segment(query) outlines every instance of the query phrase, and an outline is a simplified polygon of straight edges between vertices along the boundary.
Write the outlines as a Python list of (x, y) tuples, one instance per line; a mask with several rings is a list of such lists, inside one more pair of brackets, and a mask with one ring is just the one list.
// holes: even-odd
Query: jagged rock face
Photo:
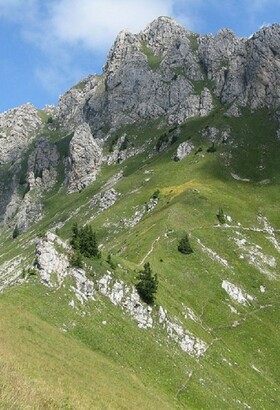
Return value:
[[(0, 171), (1, 176), (0, 181), (1, 196), (0, 203), (0, 214), (5, 223), (9, 223), (14, 216), (20, 205), (21, 207), (20, 212), (17, 217), (20, 226), (25, 229), (41, 215), (41, 205), (37, 206), (33, 198), (28, 194), (23, 202), (18, 192), (18, 180), (17, 175), (21, 169), (21, 163), (23, 159), (23, 154), (26, 155), (28, 150), (36, 138), (43, 124), (37, 110), (32, 104), (28, 103), (17, 108), (6, 112), (0, 115), (0, 165), (2, 165)], [(51, 161), (51, 156), (44, 149), (41, 153), (41, 147), (37, 148), (31, 152), (31, 156), (36, 156), (39, 152), (44, 161)], [(52, 183), (54, 175), (50, 173), (48, 180)], [(48, 106), (48, 112), (53, 112), (54, 108)], [(44, 176), (43, 188), (47, 178)], [(46, 173), (50, 172), (47, 169)]]
[(18, 205), (18, 210), (15, 221), (16, 221), (16, 224), (20, 231), (25, 231), (33, 224), (41, 219), (43, 215), (42, 210), (42, 205), (38, 198), (34, 198), (30, 193), (27, 193), (22, 201), (15, 204)]
[(18, 172), (18, 165), (16, 164), (9, 169), (6, 165), (0, 166), (0, 189), (1, 193), (0, 198), (0, 221), (4, 220), (5, 222), (16, 212), (11, 207), (9, 212), (9, 205), (15, 198), (15, 194), (17, 190), (18, 186), (16, 176), (16, 172)]
[[(136, 35), (124, 31), (119, 34), (110, 52), (102, 75), (92, 75), (82, 81), (62, 96), (58, 107), (46, 106), (43, 114), (52, 116), (62, 132), (75, 132), (70, 147), (65, 181), (70, 192), (78, 191), (94, 182), (103, 162), (109, 164), (123, 161), (147, 149), (146, 145), (121, 149), (125, 133), (119, 138), (112, 153), (103, 156), (102, 145), (113, 131), (129, 124), (162, 117), (170, 124), (179, 124), (194, 116), (207, 116), (214, 107), (214, 93), (228, 108), (226, 116), (241, 116), (241, 107), (248, 106), (255, 109), (265, 106), (276, 108), (279, 120), (280, 92), (280, 26), (276, 24), (263, 28), (249, 39), (239, 38), (231, 31), (226, 29), (221, 30), (215, 35), (200, 36), (187, 30), (170, 18), (160, 17), (148, 25), (146, 29)], [(60, 159), (55, 147), (45, 140), (38, 139), (33, 150), (32, 144), (44, 124), (38, 112), (30, 103), (0, 115), (0, 187), (2, 194), (0, 200), (0, 214), (6, 223), (17, 223), (24, 230), (43, 214), (39, 198), (43, 192), (53, 187), (57, 179), (57, 167)], [(18, 176), (21, 171), (22, 155), (29, 150), (26, 190), (24, 196), (18, 194)], [(225, 141), (229, 136), (227, 130), (220, 134), (210, 128), (203, 135), (214, 143)], [(179, 146), (177, 156), (178, 160), (188, 153), (188, 146)], [(14, 218), (20, 207), (20, 217)]]
[(171, 19), (162, 17), (150, 24), (144, 31), (137, 35), (124, 31), (120, 33), (109, 53), (103, 76), (90, 77), (83, 90), (72, 89), (61, 98), (59, 108), (61, 121), (67, 119), (70, 124), (80, 124), (84, 121), (88, 123), (95, 134), (106, 126), (113, 128), (118, 128), (123, 125), (161, 116), (167, 116), (170, 123), (180, 123), (187, 118), (197, 115), (207, 115), (213, 107), (211, 93), (206, 89), (201, 93), (195, 91), (194, 82), (203, 80), (204, 76), (201, 70), (197, 53), (193, 51), (192, 41), (196, 41), (195, 36)]
[[(226, 105), (235, 102), (240, 106), (248, 106), (254, 109), (266, 106), (271, 107), (278, 107), (280, 98), (280, 76), (279, 72), (280, 62), (280, 27), (277, 23), (269, 27), (264, 27), (249, 39), (239, 38), (230, 30), (222, 30), (214, 37), (209, 35), (199, 37), (199, 55), (209, 78), (214, 81), (217, 94)], [(236, 107), (232, 115), (237, 115)]]
[(59, 104), (57, 108), (57, 117), (60, 123), (60, 126), (68, 131), (73, 131), (80, 125), (84, 122), (84, 115), (83, 110), (87, 99), (89, 99), (92, 94), (98, 95), (98, 91), (97, 88), (103, 88), (99, 86), (102, 82), (102, 76), (92, 75), (87, 78), (72, 88), (59, 98)]
[(59, 282), (63, 279), (66, 274), (66, 271), (69, 265), (67, 257), (57, 252), (55, 248), (54, 243), (50, 241), (46, 238), (38, 238), (36, 241), (36, 263), (38, 267), (42, 280), (47, 284), (51, 283), (51, 279), (50, 275), (54, 272), (58, 275)]
[(57, 178), (57, 168), (59, 157), (56, 147), (44, 139), (40, 139), (36, 142), (34, 150), (32, 150), (28, 158), (26, 174), (21, 176), (26, 179), (23, 185), (25, 192), (24, 196), (20, 195), (18, 186), (15, 181), (10, 187), (11, 195), (3, 213), (4, 223), (12, 223), (18, 227), (22, 231), (28, 229), (31, 225), (42, 217), (42, 205), (40, 201), (42, 194), (50, 189), (55, 185)]
[(247, 103), (253, 108), (257, 108), (266, 105), (266, 106), (279, 107), (280, 95), (280, 25), (276, 24), (269, 27), (265, 27), (254, 35), (247, 43), (248, 57), (245, 73), (245, 81), (247, 85), (246, 89)]
[(28, 103), (17, 108), (6, 112), (0, 115), (0, 164), (7, 164), (18, 159), (22, 152), (25, 151), (31, 142), (36, 136), (36, 132), (42, 124), (42, 121), (38, 114), (38, 111), (32, 104)]
[(5, 213), (6, 220), (8, 220), (17, 212), (15, 223), (21, 231), (25, 231), (34, 223), (43, 217), (42, 205), (40, 201), (42, 194), (52, 188), (55, 184), (57, 180), (57, 168), (59, 157), (56, 147), (43, 139), (37, 141), (34, 151), (32, 151), (28, 159), (28, 165), (26, 187), (27, 192), (26, 192), (22, 201), (16, 191), (11, 200)]
[[(180, 123), (189, 117), (208, 115), (213, 107), (212, 95), (209, 89), (209, 80), (213, 82), (214, 92), (224, 103), (230, 105), (234, 103), (233, 107), (228, 111), (228, 115), (236, 116), (240, 115), (238, 107), (248, 106), (254, 109), (264, 106), (279, 107), (280, 91), (279, 67), (280, 63), (279, 45), (280, 41), (280, 26), (276, 24), (262, 29), (249, 39), (239, 38), (229, 29), (220, 30), (216, 36), (209, 35), (201, 36), (190, 32), (169, 18), (161, 17), (154, 21), (143, 31), (137, 35), (124, 31), (120, 33), (109, 53), (103, 76), (90, 77), (82, 91), (73, 89), (61, 99), (60, 110), (64, 117), (75, 123), (87, 122), (95, 133), (102, 137), (102, 129), (106, 126), (118, 128), (125, 124), (162, 116), (166, 116), (169, 123)], [(201, 87), (195, 87), (199, 83)]]
[(89, 125), (85, 123), (77, 128), (70, 144), (70, 171), (68, 177), (68, 186), (69, 192), (79, 191), (92, 183), (96, 178), (101, 166), (102, 160), (102, 150), (97, 144), (91, 133)]
[(57, 172), (56, 168), (58, 163), (59, 158), (59, 154), (55, 146), (51, 144), (45, 139), (39, 139), (34, 150), (31, 154), (28, 159), (28, 179), (29, 189), (31, 190), (35, 187), (39, 187), (42, 191), (47, 190), (53, 187), (56, 181)]
[(243, 91), (244, 86), (242, 76), (242, 72), (244, 68), (244, 62), (246, 58), (246, 51), (245, 40), (237, 37), (231, 30), (224, 29), (219, 31), (215, 37), (211, 35), (203, 36), (199, 37), (199, 44), (198, 53), (209, 79), (214, 81), (216, 89), (216, 94), (219, 96), (226, 92), (232, 100)]

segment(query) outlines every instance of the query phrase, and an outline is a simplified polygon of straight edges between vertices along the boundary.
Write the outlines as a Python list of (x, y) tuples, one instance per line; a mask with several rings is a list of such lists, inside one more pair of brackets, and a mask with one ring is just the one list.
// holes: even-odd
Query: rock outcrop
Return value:
[[(150, 329), (159, 325), (166, 331), (167, 337), (179, 345), (181, 349), (189, 355), (198, 358), (204, 355), (209, 346), (203, 341), (187, 330), (183, 328), (182, 323), (176, 318), (171, 319), (165, 309), (161, 305), (156, 313), (153, 308), (142, 301), (135, 287), (119, 279), (115, 279), (112, 272), (109, 271), (99, 279), (93, 276), (93, 280), (88, 279), (84, 269), (71, 268), (69, 262), (69, 255), (71, 255), (71, 248), (56, 235), (51, 232), (47, 232), (43, 238), (36, 238), (36, 255), (35, 259), (36, 269), (43, 284), (51, 288), (58, 289), (64, 284), (65, 279), (71, 277), (75, 283), (69, 287), (74, 294), (78, 302), (82, 305), (86, 302), (95, 300), (94, 295), (97, 291), (110, 300), (110, 302), (116, 306), (120, 306), (123, 311), (133, 318), (141, 329)], [(73, 298), (68, 305), (75, 309), (75, 302)]]
[[(69, 265), (69, 261), (67, 256), (57, 251), (55, 244), (57, 243), (55, 235), (51, 234), (47, 234), (44, 238), (37, 238), (36, 243), (36, 265), (38, 269), (41, 280), (47, 285), (51, 287), (55, 286), (52, 280), (52, 274), (56, 274), (56, 278), (60, 286), (68, 272)], [(61, 242), (59, 245), (61, 246)]]
[(254, 109), (262, 107), (279, 107), (280, 93), (280, 76), (279, 72), (280, 60), (280, 24), (275, 24), (268, 27), (264, 27), (248, 39), (243, 38), (239, 38), (230, 30), (220, 30), (215, 37), (211, 35), (199, 37), (199, 55), (209, 79), (214, 81), (215, 86), (215, 92), (221, 99), (224, 104), (235, 104), (235, 106), (248, 106)]
[(52, 144), (48, 141), (42, 138), (40, 138), (36, 143), (35, 148), (30, 155), (28, 159), (28, 164), (27, 179), (29, 191), (35, 188), (37, 188), (42, 191), (45, 191), (51, 188), (55, 185), (57, 178), (57, 167), (59, 159), (59, 154), (55, 145)]
[(0, 164), (7, 164), (17, 160), (20, 156), (27, 148), (31, 142), (36, 136), (37, 131), (42, 124), (42, 121), (38, 113), (38, 111), (32, 104), (28, 103), (15, 109), (7, 111), (0, 115)]
[[(108, 154), (102, 148), (118, 130), (127, 125), (162, 118), (165, 124), (180, 124), (190, 117), (207, 116), (214, 109), (218, 98), (227, 108), (225, 116), (237, 117), (241, 115), (243, 106), (252, 110), (264, 107), (272, 108), (279, 120), (280, 92), (280, 25), (276, 24), (261, 29), (248, 39), (237, 37), (231, 30), (223, 29), (215, 35), (200, 35), (191, 32), (168, 17), (159, 17), (138, 34), (122, 31), (118, 36), (109, 53), (102, 75), (91, 75), (81, 81), (62, 96), (57, 107), (47, 106), (41, 112), (29, 103), (0, 115), (0, 189), (2, 193), (0, 200), (0, 213), (4, 222), (26, 229), (36, 220), (42, 216), (42, 207), (40, 201), (42, 194), (53, 187), (58, 179), (58, 166), (60, 179), (63, 179), (62, 166), (68, 192), (80, 191), (95, 181), (102, 165), (120, 163), (148, 149), (148, 142), (141, 145), (131, 144), (124, 148), (127, 135), (124, 129)], [(208, 126), (201, 134), (214, 144), (224, 142), (230, 137), (230, 130), (220, 130)], [(61, 155), (56, 145), (58, 136), (69, 138), (73, 134), (67, 154)], [(190, 152), (191, 146), (187, 141), (179, 145), (175, 159), (181, 159)], [(167, 148), (171, 140), (157, 149), (158, 153)]]
[(95, 135), (103, 136), (103, 128), (109, 124), (113, 128), (118, 128), (123, 125), (167, 115), (169, 123), (179, 123), (192, 116), (199, 115), (207, 115), (213, 107), (212, 96), (207, 88), (200, 92), (195, 91), (195, 82), (204, 80), (204, 75), (201, 69), (198, 54), (194, 52), (192, 42), (196, 40), (196, 36), (168, 17), (162, 17), (153, 22), (142, 32), (137, 35), (124, 31), (119, 34), (109, 54), (102, 76), (91, 76), (83, 82), (83, 87), (75, 87), (68, 92), (60, 99), (59, 108), (60, 123), (68, 122), (72, 128), (84, 122), (88, 122)]
[(68, 177), (68, 186), (69, 192), (79, 191), (92, 183), (96, 178), (101, 166), (102, 160), (102, 150), (96, 142), (92, 135), (88, 124), (84, 123), (77, 128), (73, 137), (70, 143), (70, 171)]
[(139, 121), (166, 116), (169, 123), (180, 123), (190, 117), (208, 115), (214, 105), (212, 93), (219, 97), (223, 103), (229, 105), (229, 115), (239, 116), (239, 107), (248, 106), (254, 109), (265, 106), (279, 107), (280, 91), (279, 66), (280, 56), (279, 50), (280, 26), (276, 24), (263, 28), (249, 39), (237, 37), (231, 30), (225, 29), (219, 31), (216, 36), (209, 35), (203, 36), (190, 32), (170, 18), (160, 17), (147, 26), (145, 30), (135, 35), (126, 31), (120, 32), (109, 54), (102, 76), (91, 76), (65, 94), (60, 100), (59, 109), (61, 122), (67, 120), (71, 127), (87, 122), (97, 137), (104, 137), (104, 128), (109, 125), (113, 129)]
[(184, 158), (189, 155), (194, 148), (194, 146), (192, 142), (190, 141), (185, 141), (178, 146), (177, 150), (176, 155), (174, 158), (175, 161), (179, 161), (183, 159)]
[(40, 219), (43, 215), (41, 200), (43, 194), (54, 186), (57, 181), (57, 167), (59, 159), (59, 154), (55, 146), (43, 138), (39, 138), (34, 145), (33, 149), (25, 159), (26, 166), (20, 165), (13, 167), (19, 175), (19, 187), (16, 182), (18, 180), (14, 174), (14, 182), (10, 186), (10, 196), (7, 202), (3, 215), (4, 222), (8, 224), (16, 225), (20, 231), (24, 231), (29, 228), (32, 224)]

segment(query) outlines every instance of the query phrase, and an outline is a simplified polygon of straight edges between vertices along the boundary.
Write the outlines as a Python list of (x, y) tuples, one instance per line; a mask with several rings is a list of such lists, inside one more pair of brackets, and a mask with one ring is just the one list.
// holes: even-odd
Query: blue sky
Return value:
[(119, 31), (126, 28), (136, 34), (155, 18), (161, 15), (171, 16), (190, 30), (203, 34), (208, 33), (215, 34), (220, 28), (229, 27), (240, 36), (249, 36), (265, 24), (278, 23), (280, 18), (280, 0), (117, 0), (0, 0), (0, 91), (1, 95), (0, 112), (27, 102), (31, 102), (40, 109), (47, 104), (57, 104), (58, 97), (73, 85), (89, 74), (101, 72), (109, 49)]

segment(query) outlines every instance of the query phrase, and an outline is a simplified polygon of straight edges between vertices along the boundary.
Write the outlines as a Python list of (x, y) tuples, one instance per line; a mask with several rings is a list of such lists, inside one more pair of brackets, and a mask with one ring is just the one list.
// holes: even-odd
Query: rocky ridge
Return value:
[[(206, 116), (216, 107), (217, 99), (228, 108), (226, 116), (240, 116), (243, 107), (254, 109), (269, 107), (278, 112), (280, 97), (280, 40), (280, 26), (276, 24), (263, 28), (248, 39), (237, 37), (231, 30), (221, 29), (216, 36), (192, 33), (168, 17), (159, 17), (138, 34), (121, 31), (109, 53), (102, 75), (91, 75), (81, 81), (62, 96), (57, 107), (48, 106), (39, 111), (29, 103), (2, 114), (0, 118), (0, 136), (1, 140), (0, 167), (3, 194), (0, 200), (0, 213), (4, 223), (26, 230), (32, 223), (43, 215), (40, 197), (56, 184), (58, 177), (58, 163), (64, 168), (64, 182), (69, 193), (79, 191), (94, 182), (103, 164), (119, 163), (146, 150), (146, 145), (122, 149), (127, 134), (122, 133), (110, 154), (103, 150), (112, 134), (123, 126), (153, 119), (164, 118), (165, 124), (180, 124), (190, 117)], [(214, 143), (226, 142), (231, 131), (208, 127), (202, 136)], [(59, 153), (51, 135), (71, 136), (67, 153)], [(184, 142), (178, 147), (176, 159), (183, 159), (191, 150), (191, 143)]]
[(70, 143), (69, 150), (69, 165), (70, 171), (68, 174), (68, 181), (67, 183), (69, 192), (73, 192), (81, 190), (92, 183), (96, 178), (97, 173), (100, 169), (102, 161), (102, 151), (91, 133), (90, 126), (86, 123), (79, 125), (75, 131), (74, 135)]
[(28, 103), (19, 107), (0, 114), (0, 164), (8, 164), (18, 159), (21, 154), (26, 150), (37, 135), (38, 130), (42, 124), (42, 120), (39, 115), (37, 109), (32, 104)]
[(59, 117), (63, 120), (67, 111), (72, 123), (88, 122), (95, 133), (103, 134), (102, 128), (107, 124), (116, 129), (122, 125), (165, 115), (170, 123), (179, 123), (190, 117), (198, 115), (207, 115), (213, 107), (213, 99), (212, 94), (220, 98), (222, 102), (230, 107), (229, 115), (238, 115), (238, 107), (248, 106), (254, 109), (266, 106), (278, 108), (280, 93), (279, 64), (280, 59), (279, 44), (280, 29), (278, 24), (263, 28), (249, 39), (237, 37), (231, 30), (225, 29), (219, 31), (216, 36), (208, 35), (200, 35), (190, 32), (170, 18), (160, 17), (154, 21), (143, 31), (137, 35), (124, 31), (120, 33), (109, 53), (102, 76), (90, 77), (82, 90), (73, 88), (61, 98), (59, 105)]

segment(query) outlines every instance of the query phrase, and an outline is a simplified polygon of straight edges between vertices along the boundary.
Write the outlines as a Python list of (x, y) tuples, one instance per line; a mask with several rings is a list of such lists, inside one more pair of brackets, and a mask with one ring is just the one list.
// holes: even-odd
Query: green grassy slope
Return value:
[[(36, 277), (23, 285), (10, 288), (0, 295), (0, 344), (1, 348), (0, 407), (29, 408), (152, 408), (230, 409), (255, 408), (275, 409), (280, 407), (279, 372), (279, 262), (280, 217), (278, 212), (280, 167), (278, 157), (280, 142), (276, 140), (277, 125), (269, 112), (247, 113), (241, 118), (225, 118), (219, 110), (206, 118), (189, 120), (181, 128), (180, 138), (159, 154), (154, 147), (164, 130), (158, 129), (159, 123), (142, 128), (132, 127), (126, 130), (130, 143), (142, 145), (147, 132), (150, 142), (149, 151), (126, 161), (103, 169), (96, 183), (79, 193), (52, 192), (44, 201), (45, 218), (27, 232), (11, 242), (7, 232), (2, 233), (3, 243), (1, 254), (2, 263), (21, 253), (26, 259), (21, 265), (31, 263), (34, 256), (32, 238), (61, 222), (65, 224), (57, 231), (62, 239), (69, 239), (73, 222), (86, 223), (90, 218), (102, 247), (102, 260), (91, 261), (97, 276), (104, 274), (109, 267), (105, 260), (109, 252), (119, 265), (113, 275), (128, 283), (136, 283), (136, 274), (145, 261), (149, 261), (159, 280), (156, 305), (153, 309), (154, 329), (138, 329), (136, 322), (118, 306), (114, 306), (107, 298), (96, 292), (94, 301), (72, 308), (69, 304), (73, 297), (69, 283), (57, 290), (51, 290), (41, 285)], [(169, 317), (209, 345), (205, 355), (199, 359), (188, 356), (168, 335), (156, 320), (160, 306), (167, 310)], [(96, 209), (90, 209), (88, 204), (95, 194), (106, 189), (106, 182), (121, 170), (124, 176), (114, 187), (120, 194), (115, 204), (94, 218)], [(201, 132), (208, 128), (230, 129), (230, 136), (226, 143), (215, 142), (216, 153), (206, 152), (211, 145)], [(232, 283), (254, 298), (246, 306), (236, 302), (222, 288), (223, 280)], [(178, 163), (173, 160), (178, 144), (190, 138), (196, 149), (186, 158)], [(180, 254), (177, 249), (179, 240), (187, 232), (194, 251), (191, 255)], [(145, 211), (145, 205), (156, 190), (160, 191), (158, 205), (150, 212)], [(229, 218), (226, 225), (219, 225), (216, 215), (220, 207)], [(144, 215), (136, 225), (132, 222), (139, 209)], [(193, 321), (186, 313), (190, 307), (195, 316)], [(265, 223), (273, 228), (272, 234)]]

